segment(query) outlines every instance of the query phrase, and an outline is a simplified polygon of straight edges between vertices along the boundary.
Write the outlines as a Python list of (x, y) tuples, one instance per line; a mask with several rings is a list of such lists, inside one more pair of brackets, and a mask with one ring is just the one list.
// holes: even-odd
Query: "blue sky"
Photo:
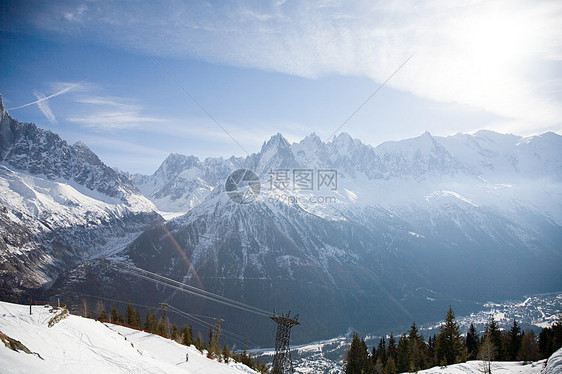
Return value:
[(295, 142), (314, 132), (326, 141), (389, 76), (393, 78), (340, 129), (374, 146), (386, 141), (418, 136), (426, 130), (437, 136), (487, 129), (525, 136), (549, 131), (562, 132), (562, 4), (558, 1), (387, 1), (162, 1), (140, 2), (108, 1), (3, 1), (0, 5), (0, 92), (12, 117), (54, 131), (70, 143), (83, 140), (107, 164), (131, 172), (152, 173), (171, 151), (200, 157), (242, 155), (259, 151), (262, 143), (278, 132)]

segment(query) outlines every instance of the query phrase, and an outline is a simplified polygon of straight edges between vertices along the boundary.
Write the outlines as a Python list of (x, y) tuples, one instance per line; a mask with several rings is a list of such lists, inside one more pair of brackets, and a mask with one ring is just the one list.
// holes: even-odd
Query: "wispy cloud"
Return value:
[(414, 58), (388, 85), (431, 100), (468, 105), (526, 124), (526, 128), (539, 128), (558, 125), (562, 116), (562, 106), (554, 93), (562, 88), (558, 85), (547, 92), (542, 89), (544, 81), (560, 75), (559, 70), (553, 72), (543, 67), (562, 61), (562, 4), (558, 1), (485, 1), (453, 2), (441, 0), (414, 3), (403, 1), (317, 1), (302, 2), (231, 2), (227, 3), (189, 2), (182, 3), (162, 1), (131, 5), (123, 2), (104, 2), (83, 4), (53, 5), (36, 13), (32, 20), (36, 27), (70, 35), (79, 27), (80, 35), (104, 43), (151, 55), (166, 56), (189, 56), (237, 66), (249, 67), (312, 78), (330, 74), (366, 76), (380, 83), (410, 55), (415, 54)]
[[(53, 94), (46, 96), (42, 94), (37, 91), (34, 91), (34, 95), (38, 98), (38, 100), (22, 105), (16, 107), (8, 108), (8, 110), (15, 110), (30, 106), (35, 104), (39, 104), (48, 100), (55, 97), (62, 95), (71, 91), (77, 88), (82, 82), (77, 82), (79, 83), (74, 83), (70, 84), (66, 83), (63, 88), (62, 88)], [(49, 111), (50, 113), (50, 108)]]
[(83, 82), (76, 83), (67, 83), (57, 84), (56, 92), (46, 97), (42, 92), (35, 90), (33, 91), (33, 95), (38, 99), (35, 101), (18, 106), (7, 109), (11, 111), (16, 110), (37, 104), (38, 107), (43, 114), (51, 124), (57, 123), (56, 117), (52, 111), (49, 104), (49, 100), (56, 97), (70, 92), (77, 89)]
[(37, 97), (38, 101), (36, 102), (40, 110), (45, 116), (49, 122), (53, 124), (57, 122), (55, 117), (48, 103), (48, 101), (43, 93), (34, 90), (33, 94)]
[(150, 117), (144, 117), (135, 112), (111, 111), (99, 111), (83, 116), (71, 116), (67, 118), (68, 121), (101, 131), (131, 129), (139, 127), (143, 123), (151, 123), (160, 122), (161, 119)]
[(81, 114), (76, 114), (66, 117), (68, 121), (74, 123), (90, 128), (101, 131), (112, 131), (138, 128), (145, 124), (156, 124), (162, 122), (163, 119), (144, 115), (141, 106), (130, 102), (131, 100), (126, 98), (109, 96), (80, 96), (75, 99), (75, 103), (84, 104), (87, 108), (82, 109)]

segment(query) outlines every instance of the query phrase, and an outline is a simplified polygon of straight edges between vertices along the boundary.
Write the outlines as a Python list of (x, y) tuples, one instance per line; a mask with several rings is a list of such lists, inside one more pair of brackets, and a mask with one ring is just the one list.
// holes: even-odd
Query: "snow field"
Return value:
[[(171, 340), (155, 335), (111, 324), (106, 324), (93, 320), (71, 315), (49, 328), (47, 323), (54, 315), (50, 307), (32, 306), (32, 315), (29, 315), (29, 306), (0, 302), (0, 331), (12, 338), (18, 340), (33, 352), (41, 356), (12, 351), (1, 343), (0, 348), (0, 373), (172, 373), (190, 374), (195, 373), (226, 374), (256, 373), (244, 365), (237, 363), (224, 364), (208, 358), (193, 347), (186, 347)], [(189, 352), (189, 362), (185, 361), (186, 352)]]
[[(531, 364), (524, 365), (520, 362), (491, 362), (491, 372), (495, 374), (538, 374), (542, 373), (544, 363), (545, 359)], [(483, 372), (483, 361), (479, 361), (475, 360), (464, 363), (457, 364), (444, 367), (435, 367), (417, 372), (420, 374), (475, 374)]]

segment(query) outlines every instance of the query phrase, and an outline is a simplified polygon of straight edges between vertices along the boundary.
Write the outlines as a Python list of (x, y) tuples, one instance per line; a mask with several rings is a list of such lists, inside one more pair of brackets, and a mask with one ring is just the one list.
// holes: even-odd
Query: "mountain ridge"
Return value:
[(2, 297), (14, 301), (30, 294), (41, 294), (41, 288), (53, 282), (60, 273), (89, 259), (116, 252), (144, 230), (161, 219), (155, 211), (156, 207), (127, 179), (106, 165), (81, 141), (71, 147), (55, 133), (41, 129), (32, 123), (22, 123), (10, 117), (0, 98), (0, 233), (3, 239), (0, 243), (0, 266)]

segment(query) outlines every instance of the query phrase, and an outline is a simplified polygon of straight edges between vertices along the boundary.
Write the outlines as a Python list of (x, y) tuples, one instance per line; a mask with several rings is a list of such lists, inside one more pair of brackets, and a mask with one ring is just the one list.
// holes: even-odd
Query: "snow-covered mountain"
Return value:
[(202, 202), (217, 186), (224, 182), (228, 175), (239, 166), (241, 160), (233, 157), (227, 161), (221, 158), (208, 158), (202, 162), (194, 156), (186, 156), (179, 154), (170, 154), (154, 174), (150, 176), (136, 174), (131, 176), (131, 182), (163, 212), (186, 212)]
[(130, 242), (145, 229), (160, 219), (155, 212), (156, 207), (146, 198), (125, 178), (101, 162), (97, 156), (82, 142), (70, 146), (56, 134), (39, 128), (33, 124), (19, 122), (11, 118), (3, 105), (0, 96), (0, 231), (2, 238), (0, 242), (0, 287), (3, 299), (15, 299), (52, 282), (61, 272), (86, 260), (116, 252)]
[[(201, 161), (195, 157), (171, 154), (152, 176), (128, 175), (105, 166), (84, 144), (70, 146), (53, 133), (11, 119), (2, 105), (0, 180), (1, 196), (0, 223), (1, 289), (4, 298), (44, 285), (46, 296), (62, 296), (70, 303), (79, 301), (78, 293), (129, 299), (150, 306), (166, 300), (195, 313), (220, 316), (232, 322), (241, 334), (250, 330), (257, 345), (270, 341), (271, 321), (197, 299), (106, 266), (100, 258), (115, 255), (139, 267), (268, 310), (292, 310), (301, 313), (302, 324), (293, 335), (300, 342), (333, 337), (351, 327), (373, 333), (436, 319), (451, 304), (460, 312), (470, 310), (476, 301), (522, 296), (526, 293), (557, 291), (562, 279), (562, 137), (552, 132), (527, 138), (484, 131), (438, 138), (426, 132), (418, 137), (372, 147), (344, 133), (324, 143), (315, 133), (292, 145), (279, 133), (264, 143), (259, 152), (243, 158), (211, 158)], [(238, 204), (225, 193), (225, 181), (232, 171), (243, 168), (253, 171), (260, 180), (260, 192), (250, 204)], [(160, 218), (153, 210), (184, 215), (163, 224), (152, 225)]]
[[(189, 202), (184, 216), (147, 230), (121, 254), (137, 266), (267, 310), (288, 309), (301, 313), (302, 325), (293, 331), (296, 341), (333, 337), (350, 327), (369, 332), (433, 320), (450, 304), (460, 311), (469, 311), (473, 301), (521, 296), (526, 293), (557, 291), (562, 281), (562, 186), (560, 176), (562, 165), (562, 137), (552, 133), (526, 138), (483, 131), (476, 134), (435, 137), (426, 132), (419, 137), (372, 147), (343, 133), (326, 143), (313, 134), (292, 145), (279, 133), (263, 144), (261, 151), (242, 159), (212, 159), (213, 167), (192, 157), (171, 155), (153, 177), (135, 177), (143, 190), (149, 186), (159, 193), (156, 203), (163, 207), (176, 204), (175, 195)], [(220, 314), (244, 331), (251, 330), (255, 341), (264, 342), (270, 339), (271, 321), (257, 319), (145, 282), (136, 294), (154, 301), (169, 300), (196, 313)], [(261, 181), (261, 192), (251, 204), (238, 204), (228, 198), (223, 185), (229, 172), (242, 167), (253, 171)], [(93, 285), (105, 268), (96, 262), (61, 275), (52, 294)], [(113, 273), (116, 284), (130, 284), (130, 276)], [(204, 193), (194, 199), (195, 185)], [(103, 293), (118, 292), (104, 284)]]

